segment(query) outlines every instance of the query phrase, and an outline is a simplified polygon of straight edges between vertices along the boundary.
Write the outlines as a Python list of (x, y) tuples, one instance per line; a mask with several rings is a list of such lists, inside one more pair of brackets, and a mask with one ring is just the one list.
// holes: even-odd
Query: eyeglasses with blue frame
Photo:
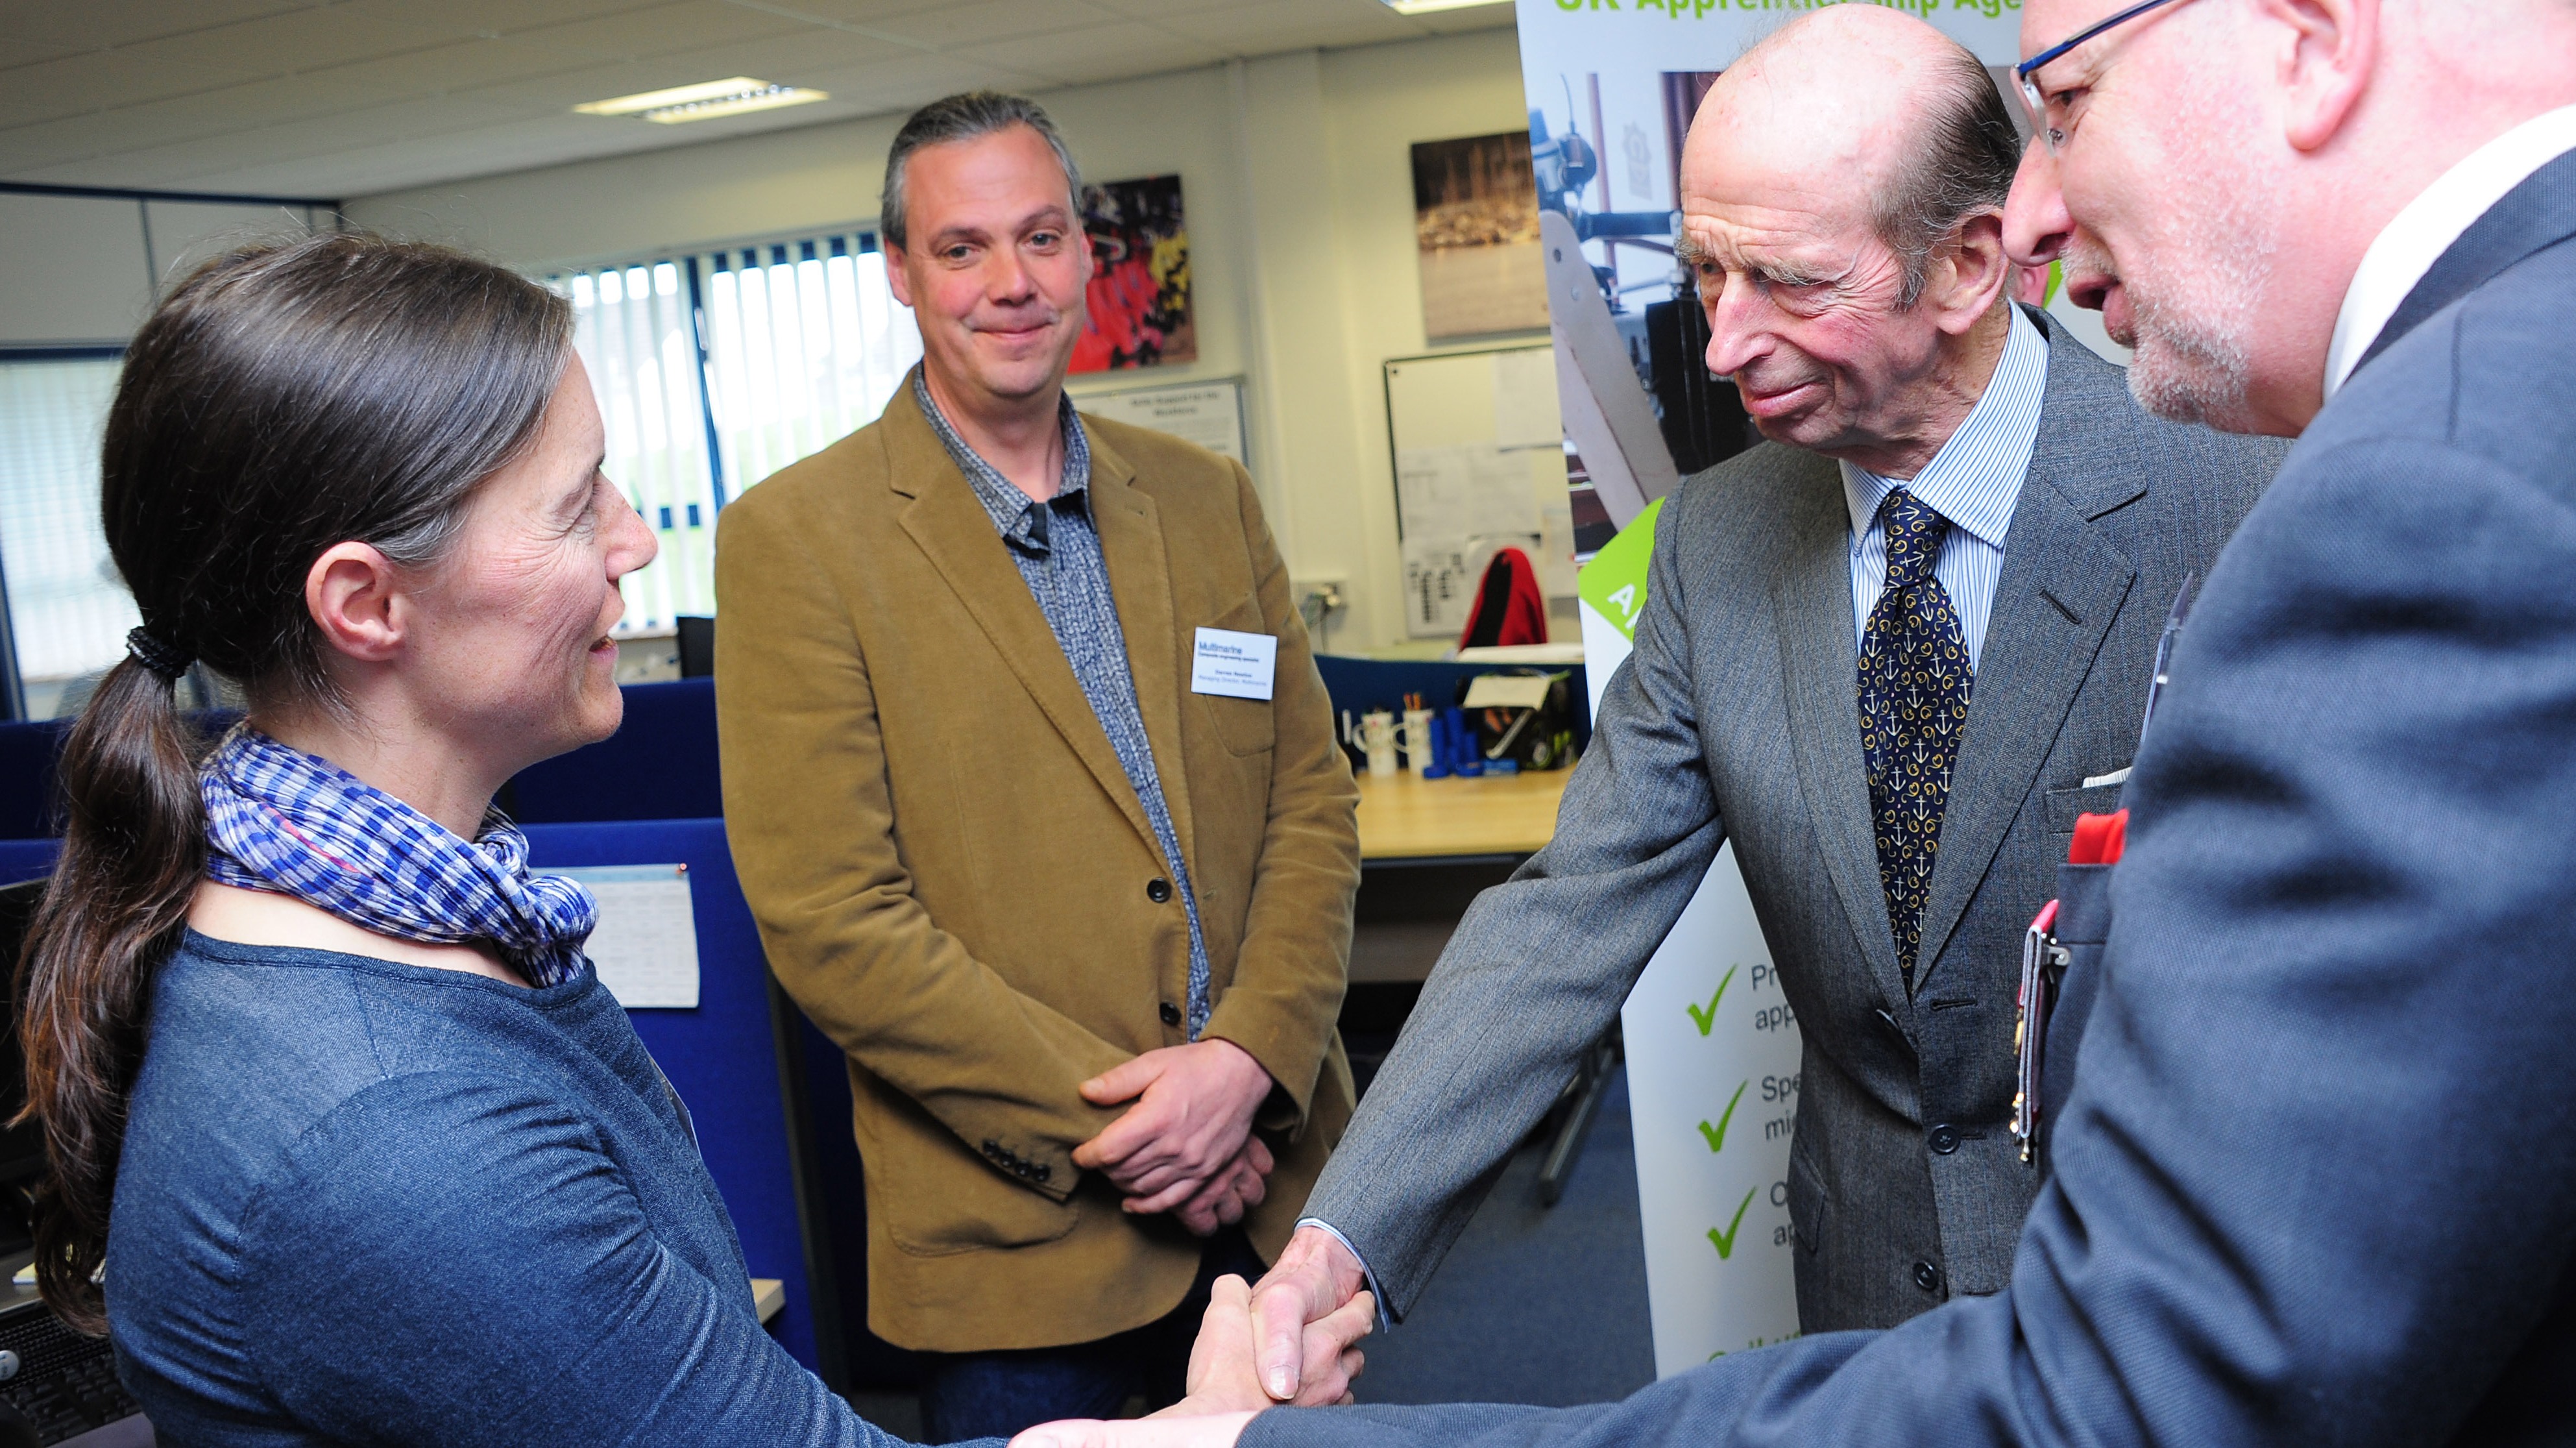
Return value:
[(2042, 67), (2093, 39), (2131, 20), (2173, 2), (2169, 0), (2143, 0), (2081, 31), (2072, 37), (2017, 65), (2014, 70), (2018, 86), (2035, 128), (2052, 156), (2058, 154), (2065, 134), (2049, 121), (2045, 96), (2036, 82), (2036, 74)]

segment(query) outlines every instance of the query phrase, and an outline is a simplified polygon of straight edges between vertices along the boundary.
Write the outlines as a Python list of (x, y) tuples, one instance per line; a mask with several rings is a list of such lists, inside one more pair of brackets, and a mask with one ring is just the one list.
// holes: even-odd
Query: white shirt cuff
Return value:
[(1297, 1221), (1296, 1228), (1301, 1229), (1311, 1227), (1322, 1231), (1344, 1247), (1361, 1266), (1366, 1286), (1371, 1293), (1375, 1305), (1377, 1326), (1380, 1331), (1391, 1331), (1394, 1324), (1388, 1309), (1386, 1296), (1373, 1270), (1359, 1251), (1340, 1230), (1320, 1218), (1306, 1217)]

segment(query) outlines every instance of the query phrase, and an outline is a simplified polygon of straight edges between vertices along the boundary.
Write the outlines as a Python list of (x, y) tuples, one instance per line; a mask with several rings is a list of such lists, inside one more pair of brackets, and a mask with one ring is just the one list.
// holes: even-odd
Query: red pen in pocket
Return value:
[[(2024, 1164), (2033, 1164), (2041, 1105), (2040, 1086), (2049, 1018), (2070, 954), (2053, 933), (2061, 902), (2053, 899), (2042, 908), (2025, 933), (2015, 1032), (2017, 1070), (2011, 1129)], [(2069, 865), (2107, 865), (2117, 863), (2124, 850), (2128, 810), (2108, 815), (2086, 814), (2079, 816), (2068, 859)]]

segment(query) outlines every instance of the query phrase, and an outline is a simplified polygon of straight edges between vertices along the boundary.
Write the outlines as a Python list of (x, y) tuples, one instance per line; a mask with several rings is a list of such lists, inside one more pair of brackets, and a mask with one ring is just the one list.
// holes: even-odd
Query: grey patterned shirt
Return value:
[(1189, 1038), (1197, 1041), (1210, 1013), (1210, 971), (1194, 893), (1142, 719), (1107, 567), (1089, 505), (1090, 459), (1087, 440), (1069, 396), (1060, 401), (1065, 457), (1059, 490), (1049, 502), (1035, 502), (973, 451), (949, 424), (916, 371), (913, 390), (919, 406), (982, 504), (1048, 623), (1143, 808), (1187, 915), (1190, 955), (1186, 1024)]

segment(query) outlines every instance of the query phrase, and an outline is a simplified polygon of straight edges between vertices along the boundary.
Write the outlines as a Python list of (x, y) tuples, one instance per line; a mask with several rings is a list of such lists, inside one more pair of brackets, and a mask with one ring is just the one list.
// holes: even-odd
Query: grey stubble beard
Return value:
[[(2205, 178), (2169, 216), (2154, 244), (2159, 262), (2121, 275), (2132, 315), (2129, 337), (2114, 337), (2135, 350), (2128, 373), (2132, 394), (2143, 407), (2168, 420), (2250, 432), (2251, 348), (2259, 305), (2273, 274), (2275, 244), (2261, 217), (2247, 176), (2232, 174)], [(2107, 257), (2088, 241), (2078, 241), (2083, 265), (2118, 274)]]

